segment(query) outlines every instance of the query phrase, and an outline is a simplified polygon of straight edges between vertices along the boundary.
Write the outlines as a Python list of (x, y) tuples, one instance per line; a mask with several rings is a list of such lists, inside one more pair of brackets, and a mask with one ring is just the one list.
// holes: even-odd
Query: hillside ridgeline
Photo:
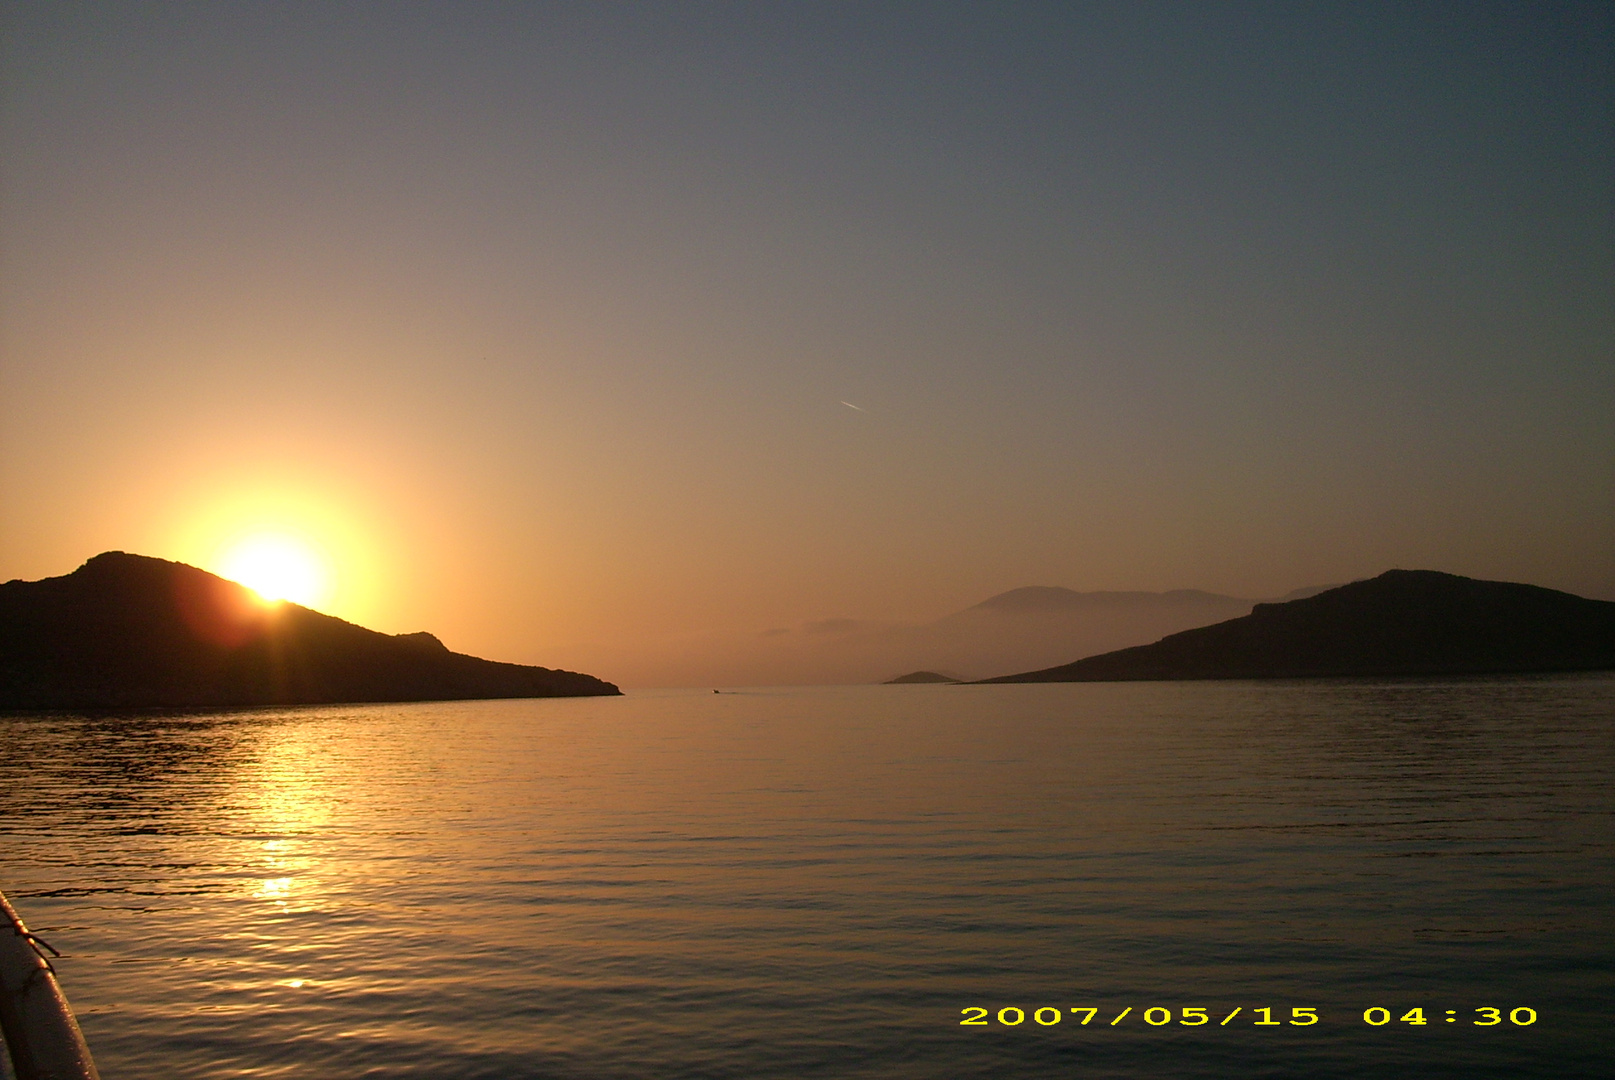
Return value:
[(1392, 570), (1376, 577), (1284, 603), (1256, 604), (1249, 615), (1169, 635), (1154, 643), (1112, 651), (1060, 666), (984, 680), (989, 683), (1477, 674), (1615, 669), (1615, 602), (1597, 601), (1530, 585), (1477, 580), (1433, 571)]
[(428, 632), (388, 636), (291, 603), (265, 605), (244, 587), (188, 565), (117, 551), (95, 556), (70, 575), (31, 582), (16, 580), (0, 585), (0, 709), (244, 706), (495, 698), (615, 695), (618, 687), (588, 675), (487, 660), (452, 652)]

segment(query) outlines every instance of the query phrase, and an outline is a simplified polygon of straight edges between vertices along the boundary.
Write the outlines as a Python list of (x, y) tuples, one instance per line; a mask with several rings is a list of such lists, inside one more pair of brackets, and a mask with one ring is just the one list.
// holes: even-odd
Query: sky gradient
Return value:
[(0, 579), (56, 576), (111, 548), (208, 565), (231, 538), (262, 527), (298, 533), (327, 552), (336, 585), (325, 610), (386, 632), (432, 630), (458, 651), (553, 666), (559, 657), (622, 685), (707, 681), (700, 649), (831, 619), (921, 623), (1022, 585), (1215, 592), (1258, 598), (1406, 566), (1524, 582), (1615, 600), (1615, 9), (1606, 4), (4, 4), (0, 50)]

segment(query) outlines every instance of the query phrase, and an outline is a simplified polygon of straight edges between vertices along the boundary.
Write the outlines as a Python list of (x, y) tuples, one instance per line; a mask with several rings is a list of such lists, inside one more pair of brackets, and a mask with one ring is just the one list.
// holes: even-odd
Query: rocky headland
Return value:
[(1483, 674), (1615, 669), (1615, 604), (1530, 585), (1479, 580), (1434, 571), (1392, 570), (1378, 576), (1287, 602), (1257, 604), (1248, 615), (1166, 636), (1154, 643), (1107, 652), (1059, 666), (983, 680), (988, 683)]
[(388, 636), (288, 602), (266, 605), (247, 588), (186, 564), (110, 551), (94, 557), (70, 575), (36, 581), (13, 580), (0, 586), (0, 710), (294, 705), (298, 704), (606, 695), (621, 693), (615, 685), (585, 674), (487, 660), (451, 651), (428, 632)]

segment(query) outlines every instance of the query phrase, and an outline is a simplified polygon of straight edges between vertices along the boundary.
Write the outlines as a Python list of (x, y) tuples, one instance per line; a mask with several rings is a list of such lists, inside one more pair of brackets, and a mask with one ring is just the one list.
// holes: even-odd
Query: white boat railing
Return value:
[(5, 897), (0, 893), (0, 1025), (17, 1080), (100, 1080), (81, 1030), (57, 982), (53, 968), (44, 952), (57, 952), (29, 930)]

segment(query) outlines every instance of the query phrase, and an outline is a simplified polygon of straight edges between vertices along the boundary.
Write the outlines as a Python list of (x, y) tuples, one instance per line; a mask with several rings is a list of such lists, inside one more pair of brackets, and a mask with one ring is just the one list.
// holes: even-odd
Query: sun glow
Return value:
[(378, 629), (412, 629), (418, 618), (406, 618), (399, 627), (395, 593), (385, 585), (402, 577), (399, 536), (407, 538), (404, 549), (433, 534), (429, 524), (411, 520), (407, 528), (396, 515), (395, 507), (410, 500), (390, 492), (384, 476), (364, 486), (335, 482), (319, 475), (260, 475), (241, 462), (224, 461), (170, 496), (167, 530), (148, 544), (165, 556), (246, 585), (265, 597), (280, 597), (351, 622)]
[(314, 546), (297, 537), (275, 533), (256, 533), (236, 540), (218, 560), (218, 572), (223, 576), (247, 586), (268, 602), (287, 600), (309, 607), (319, 607), (325, 603), (331, 592), (331, 575), (327, 560)]

